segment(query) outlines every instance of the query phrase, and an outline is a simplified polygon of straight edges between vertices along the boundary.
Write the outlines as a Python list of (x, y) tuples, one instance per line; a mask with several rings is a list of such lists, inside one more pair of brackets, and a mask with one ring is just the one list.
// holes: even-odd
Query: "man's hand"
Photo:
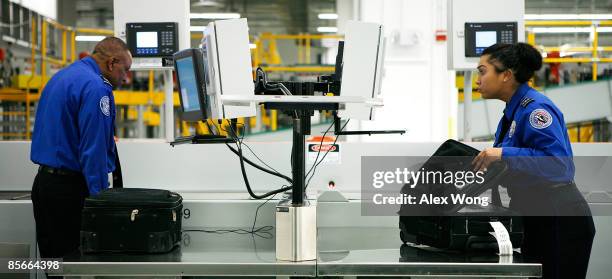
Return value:
[(502, 152), (502, 148), (486, 148), (478, 154), (472, 161), (473, 171), (486, 171), (486, 168), (492, 163), (501, 159)]

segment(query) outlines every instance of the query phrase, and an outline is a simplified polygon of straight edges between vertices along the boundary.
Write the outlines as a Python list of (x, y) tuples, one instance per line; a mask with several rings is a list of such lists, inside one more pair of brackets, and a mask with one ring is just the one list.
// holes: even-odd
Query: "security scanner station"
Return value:
[[(492, 45), (524, 42), (532, 30), (526, 17), (530, 0), (333, 1), (333, 14), (322, 13), (317, 17), (325, 24), (338, 25), (333, 34), (310, 34), (285, 26), (296, 20), (312, 21), (310, 1), (273, 1), (262, 6), (259, 1), (149, 0), (103, 0), (112, 3), (112, 29), (100, 33), (124, 40), (133, 59), (129, 75), (133, 93), (124, 88), (113, 88), (117, 108), (116, 149), (120, 153), (124, 188), (112, 187), (84, 200), (79, 249), (60, 259), (41, 259), (30, 191), (39, 167), (30, 160), (31, 141), (0, 141), (0, 229), (0, 262), (57, 260), (58, 270), (26, 269), (19, 272), (0, 268), (0, 278), (42, 279), (55, 275), (67, 278), (207, 278), (232, 277), (285, 278), (321, 277), (346, 278), (544, 278), (543, 260), (528, 256), (519, 248), (527, 238), (523, 216), (510, 209), (510, 193), (503, 180), (511, 167), (500, 161), (485, 167), (483, 182), (448, 188), (452, 183), (425, 182), (405, 173), (431, 170), (466, 173), (473, 170), (472, 161), (495, 140), (497, 118), (504, 113), (504, 103), (472, 97), (481, 83), (472, 77), (485, 50)], [(594, 164), (575, 164), (575, 180), (590, 207), (597, 228), (586, 278), (606, 278), (612, 271), (607, 260), (612, 247), (612, 195), (608, 188), (588, 181), (612, 168), (612, 150), (607, 143), (571, 143), (575, 157), (597, 157)], [(567, 123), (582, 123), (592, 118), (576, 116), (567, 92), (555, 87), (545, 95), (561, 106)], [(601, 110), (612, 120), (612, 95), (603, 90), (589, 106), (591, 115)], [(467, 195), (474, 204), (440, 204), (452, 195)], [(426, 207), (396, 201), (410, 196), (429, 197)], [(0, 4), (0, 14), (17, 9), (19, 0)], [(373, 193), (389, 194), (389, 204), (378, 207)], [(609, 80), (583, 85), (592, 88), (610, 88)], [(305, 11), (276, 16), (277, 8)], [(276, 30), (289, 30), (290, 35), (271, 34), (261, 26)], [(79, 0), (77, 12), (96, 1)], [(283, 22), (280, 27), (260, 23), (262, 19)], [(318, 10), (326, 10), (327, 1), (314, 1)], [(1, 22), (0, 30), (18, 28), (11, 23)], [(0, 91), (0, 117), (7, 113)], [(66, 32), (93, 32), (67, 27)], [(581, 137), (580, 127), (570, 135)], [(44, 30), (57, 23), (46, 21)], [(0, 132), (3, 124), (9, 118), (0, 118)], [(284, 58), (297, 53), (298, 59)]]
[[(337, 125), (334, 133), (340, 135), (343, 128), (339, 128), (340, 116), (368, 120), (372, 118), (374, 106), (382, 106), (382, 100), (378, 98), (380, 90), (380, 79), (384, 44), (382, 25), (354, 22), (348, 23), (346, 38), (341, 47), (336, 63), (337, 71), (333, 76), (328, 76), (315, 83), (281, 82), (268, 82), (264, 70), (257, 69), (256, 88), (252, 80), (248, 42), (248, 27), (246, 18), (211, 22), (204, 35), (202, 48), (184, 50), (175, 54), (174, 58), (179, 84), (180, 96), (184, 114), (194, 120), (219, 119), (255, 116), (255, 104), (263, 104), (265, 108), (285, 111), (293, 117), (293, 137), (290, 187), (277, 189), (260, 196), (254, 193), (244, 170), (243, 151), (239, 151), (243, 176), (247, 189), (252, 198), (263, 199), (275, 194), (291, 190), (291, 199), (281, 200), (276, 207), (276, 259), (282, 261), (308, 261), (317, 259), (317, 202), (306, 199), (306, 137), (311, 132), (310, 117), (318, 110), (340, 111), (335, 117)], [(191, 143), (199, 144), (240, 141), (234, 121), (229, 138), (214, 136), (199, 136), (179, 139), (170, 144)], [(355, 134), (400, 133), (405, 131), (351, 131)], [(315, 95), (330, 92), (333, 96)], [(348, 67), (356, 69), (351, 71)]]

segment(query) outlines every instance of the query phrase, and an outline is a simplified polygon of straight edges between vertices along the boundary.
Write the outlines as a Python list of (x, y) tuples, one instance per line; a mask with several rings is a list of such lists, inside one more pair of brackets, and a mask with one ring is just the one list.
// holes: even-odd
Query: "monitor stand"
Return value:
[(278, 109), (292, 112), (293, 116), (292, 176), (293, 184), (291, 194), (291, 200), (281, 200), (276, 207), (276, 226), (276, 259), (282, 261), (303, 261), (316, 260), (317, 252), (316, 201), (309, 201), (305, 199), (306, 176), (305, 149), (306, 136), (311, 133), (311, 117), (315, 110), (337, 109), (337, 104), (323, 103), (264, 103), (265, 109)]

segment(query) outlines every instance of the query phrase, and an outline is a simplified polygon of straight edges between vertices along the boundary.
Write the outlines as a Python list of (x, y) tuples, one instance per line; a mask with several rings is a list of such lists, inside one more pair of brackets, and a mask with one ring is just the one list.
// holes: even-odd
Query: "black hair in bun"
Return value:
[(490, 55), (489, 60), (492, 64), (496, 60), (503, 68), (496, 67), (496, 72), (502, 72), (508, 69), (510, 69), (513, 73), (518, 83), (526, 83), (533, 75), (535, 71), (539, 70), (542, 66), (542, 57), (539, 51), (529, 44), (523, 43), (516, 43), (514, 44), (494, 44), (483, 51), (482, 55)]

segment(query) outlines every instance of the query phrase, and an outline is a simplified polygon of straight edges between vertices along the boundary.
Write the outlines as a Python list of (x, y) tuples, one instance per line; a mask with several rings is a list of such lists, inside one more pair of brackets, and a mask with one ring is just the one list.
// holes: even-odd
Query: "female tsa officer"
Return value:
[(587, 271), (595, 230), (589, 207), (573, 182), (575, 169), (572, 157), (573, 155), (563, 115), (551, 100), (528, 85), (527, 82), (542, 65), (542, 58), (539, 52), (530, 45), (523, 43), (514, 44), (495, 44), (484, 50), (477, 68), (479, 75), (477, 84), (484, 99), (498, 99), (504, 101), (506, 105), (497, 129), (494, 147), (483, 150), (473, 161), (474, 169), (483, 170), (492, 162), (501, 159), (508, 162), (510, 178), (506, 184), (511, 201), (510, 208), (520, 212), (524, 217), (524, 238), (521, 249), (525, 257), (543, 264), (543, 278), (585, 278)]

